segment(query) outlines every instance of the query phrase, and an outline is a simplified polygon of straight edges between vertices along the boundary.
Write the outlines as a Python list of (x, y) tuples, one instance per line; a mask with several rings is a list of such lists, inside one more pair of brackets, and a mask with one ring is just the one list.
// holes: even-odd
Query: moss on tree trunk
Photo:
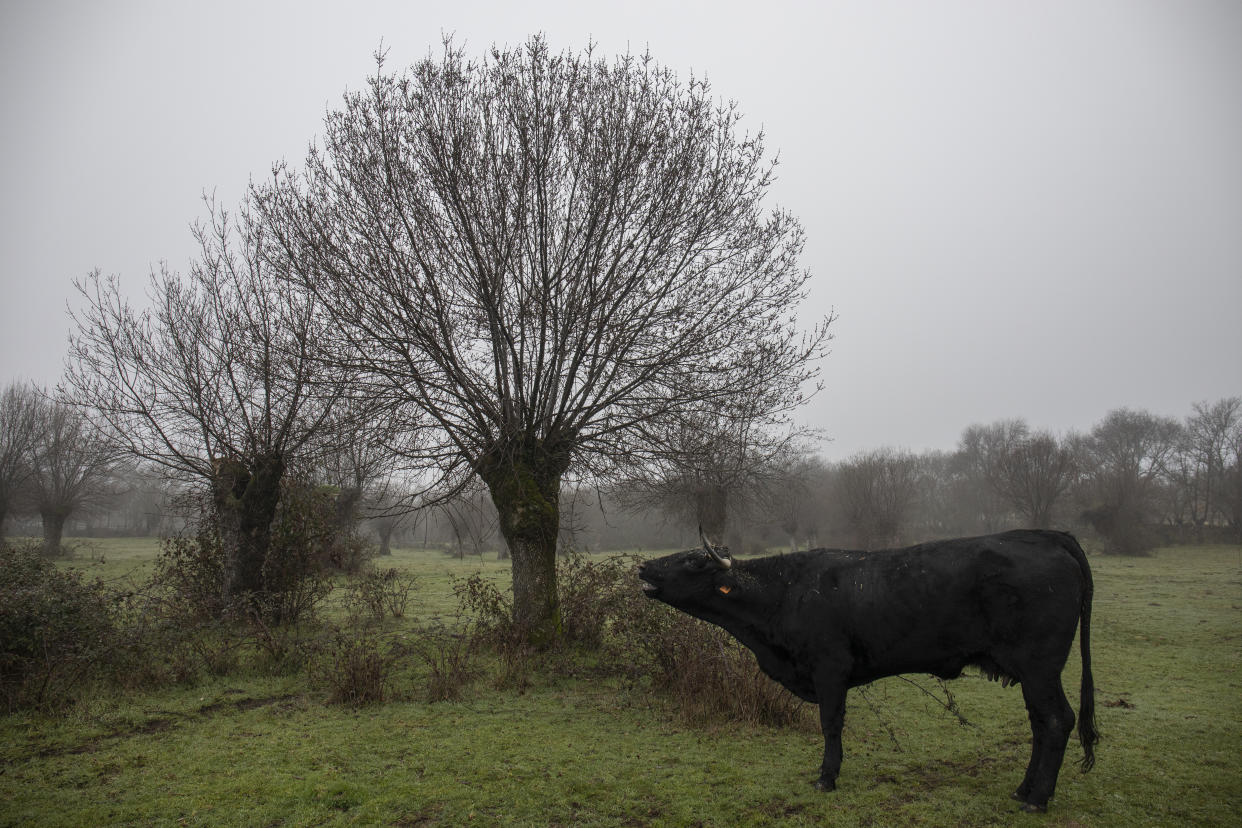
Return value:
[(257, 457), (248, 465), (239, 460), (220, 461), (212, 490), (222, 537), (230, 550), (223, 596), (227, 602), (246, 595), (259, 598), (266, 593), (263, 572), (270, 546), (272, 525), (279, 504), (281, 483), (285, 469), (283, 458), (276, 454)]
[(488, 487), (499, 517), (499, 527), (508, 547), (512, 563), (514, 603), (514, 622), (530, 644), (541, 648), (551, 645), (561, 633), (561, 622), (556, 577), (556, 554), (559, 525), (559, 494), (561, 478), (569, 465), (566, 453), (548, 449), (546, 444), (532, 440), (514, 440), (497, 446), (480, 460), (478, 467), (480, 475)]

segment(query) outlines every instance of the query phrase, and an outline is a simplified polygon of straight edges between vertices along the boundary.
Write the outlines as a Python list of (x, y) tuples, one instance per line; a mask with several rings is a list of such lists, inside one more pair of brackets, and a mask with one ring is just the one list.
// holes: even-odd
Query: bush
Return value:
[(386, 700), (389, 694), (390, 674), (397, 657), (392, 652), (385, 652), (378, 637), (364, 632), (360, 634), (337, 630), (312, 664), (311, 677), (330, 689), (330, 702), (357, 707)]
[(0, 544), (0, 693), (9, 712), (22, 707), (51, 708), (69, 701), (74, 687), (89, 676), (109, 657), (117, 638), (113, 615), (116, 600), (101, 581), (85, 582), (80, 573), (62, 571), (44, 557), (40, 543)]
[(558, 580), (563, 636), (564, 641), (592, 650), (597, 650), (604, 646), (609, 627), (620, 619), (629, 610), (634, 591), (634, 559), (621, 557), (594, 560), (583, 554), (572, 552), (558, 559)]
[(262, 566), (263, 588), (261, 594), (228, 595), (229, 568), (236, 551), (220, 530), (221, 522), (209, 502), (199, 502), (197, 518), (191, 522), (185, 534), (163, 540), (153, 581), (164, 592), (164, 609), (188, 623), (243, 620), (254, 615), (265, 624), (297, 624), (310, 618), (333, 587), (327, 569), (338, 544), (330, 507), (314, 490), (294, 481), (283, 487), (281, 501), (271, 531), (267, 554)]
[(653, 689), (671, 695), (679, 715), (689, 722), (735, 721), (779, 727), (816, 727), (807, 705), (761, 671), (752, 653), (721, 629), (636, 594), (612, 630), (613, 664), (628, 665), (630, 678), (649, 680)]
[(458, 632), (439, 625), (411, 644), (410, 649), (429, 669), (425, 698), (430, 703), (460, 700), (466, 687), (478, 677), (479, 671), (474, 662), (475, 644), (478, 639), (476, 629), (469, 625)]
[(365, 572), (354, 579), (348, 588), (345, 599), (346, 607), (352, 617), (382, 621), (387, 614), (395, 618), (404, 617), (410, 594), (416, 586), (417, 580), (415, 576), (401, 572), (394, 568)]
[[(633, 572), (637, 559), (618, 557), (599, 560), (572, 553), (560, 560), (558, 578), (564, 644), (598, 653), (597, 669), (626, 677), (647, 690), (671, 696), (680, 715), (689, 722), (738, 721), (764, 725), (815, 728), (815, 721), (806, 704), (761, 672), (753, 655), (723, 630), (644, 597), (637, 588)], [(455, 586), (460, 613), (473, 618), (478, 640), (499, 650), (503, 668), (496, 686), (526, 689), (535, 659), (512, 624), (512, 600), (491, 582), (475, 574)], [(554, 667), (558, 661), (545, 652), (539, 662), (545, 669)]]

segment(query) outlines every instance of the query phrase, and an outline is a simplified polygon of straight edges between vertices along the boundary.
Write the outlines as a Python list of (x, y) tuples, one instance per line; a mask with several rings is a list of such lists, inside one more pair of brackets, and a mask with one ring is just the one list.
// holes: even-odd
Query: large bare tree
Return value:
[[(340, 375), (326, 367), (315, 309), (272, 272), (265, 232), (245, 207), (234, 216), (209, 201), (210, 221), (195, 228), (199, 255), (185, 275), (163, 268), (149, 278), (149, 308), (135, 309), (122, 294), (117, 279), (95, 272), (76, 285), (84, 300), (68, 357), (67, 381), (78, 399), (96, 410), (112, 442), (130, 454), (154, 463), (173, 474), (205, 483), (230, 555), (225, 598), (264, 591), (263, 570), (283, 481), (290, 466), (318, 448), (330, 426), (334, 403), (345, 387)], [(285, 256), (280, 265), (293, 266)]]
[(40, 415), (40, 392), (33, 384), (20, 382), (9, 383), (0, 395), (0, 540), (4, 537), (5, 521), (15, 507), (33, 470), (31, 462), (31, 450), (45, 427), (45, 423)]
[(556, 54), (537, 36), (518, 48), (496, 50), (476, 61), (448, 42), (443, 53), (396, 74), (385, 71), (382, 59), (364, 91), (346, 96), (343, 108), (328, 115), (321, 149), (311, 151), (301, 173), (282, 168), (257, 194), (266, 220), (293, 260), (311, 262), (300, 285), (317, 297), (375, 391), (431, 418), (439, 438), (426, 444), (420, 461), (448, 480), (476, 474), (490, 491), (513, 562), (515, 619), (536, 642), (555, 638), (559, 623), (555, 566), (560, 484), (568, 472), (603, 475), (648, 459), (671, 423), (731, 397), (770, 387), (775, 414), (795, 408), (828, 338), (826, 317), (804, 332), (794, 318), (809, 276), (798, 264), (805, 234), (791, 214), (765, 205), (775, 165), (765, 157), (763, 134), (740, 134), (735, 106), (716, 102), (704, 80), (681, 81), (646, 55), (602, 60), (591, 51)]

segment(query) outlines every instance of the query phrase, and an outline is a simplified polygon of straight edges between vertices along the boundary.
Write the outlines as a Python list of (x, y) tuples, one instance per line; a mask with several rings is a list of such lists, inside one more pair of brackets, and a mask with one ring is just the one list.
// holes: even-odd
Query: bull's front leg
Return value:
[(815, 783), (815, 789), (823, 791), (834, 791), (842, 760), (842, 748), (841, 739), (844, 719), (847, 688), (845, 681), (835, 676), (816, 680), (816, 690), (819, 701), (821, 726), (824, 742), (824, 755), (819, 777)]

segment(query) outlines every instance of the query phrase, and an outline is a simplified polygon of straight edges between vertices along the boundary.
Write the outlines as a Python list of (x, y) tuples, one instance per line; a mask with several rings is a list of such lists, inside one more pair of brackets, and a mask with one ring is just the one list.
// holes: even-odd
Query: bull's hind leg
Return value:
[(1064, 694), (1059, 675), (1049, 677), (1023, 678), (1022, 689), (1032, 729), (1033, 742), (1031, 759), (1024, 780), (1013, 796), (1025, 803), (1023, 810), (1041, 812), (1046, 810), (1048, 801), (1053, 795), (1069, 737), (1075, 721), (1073, 710)]
[(842, 748), (841, 739), (843, 727), (847, 689), (843, 681), (834, 677), (816, 682), (816, 691), (819, 700), (821, 727), (825, 745), (824, 754), (819, 776), (815, 783), (815, 789), (822, 791), (834, 791), (842, 760)]

